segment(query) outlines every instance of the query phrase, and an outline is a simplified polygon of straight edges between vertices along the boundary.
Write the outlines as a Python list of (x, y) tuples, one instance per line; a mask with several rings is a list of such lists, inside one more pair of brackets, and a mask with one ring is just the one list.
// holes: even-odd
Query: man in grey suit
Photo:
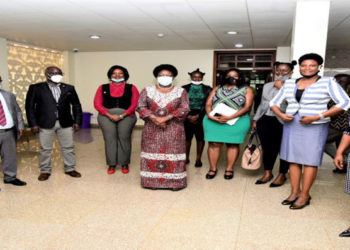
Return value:
[[(16, 151), (16, 140), (22, 136), (24, 128), (24, 123), (21, 111), (17, 103), (15, 96), (11, 93), (4, 90), (0, 89), (0, 143), (1, 161), (2, 168), (4, 175), (4, 184), (12, 184), (18, 186), (23, 186), (27, 184), (16, 177), (17, 172)], [(0, 84), (2, 83), (2, 79), (0, 75)]]

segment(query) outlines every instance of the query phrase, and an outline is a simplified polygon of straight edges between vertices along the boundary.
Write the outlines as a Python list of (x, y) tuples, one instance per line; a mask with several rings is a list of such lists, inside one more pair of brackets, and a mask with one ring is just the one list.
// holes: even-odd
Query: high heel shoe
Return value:
[(287, 199), (282, 201), (282, 203), (280, 204), (285, 205), (292, 205), (298, 198), (298, 197), (293, 200), (287, 200)]
[[(216, 174), (217, 174), (217, 170), (209, 170), (207, 174), (206, 175), (206, 179), (211, 179), (215, 178)], [(211, 173), (215, 173), (213, 175), (209, 174)]]
[(286, 182), (287, 178), (288, 177), (284, 177), (284, 179), (283, 183), (279, 184), (276, 184), (272, 182), (272, 183), (268, 186), (272, 188), (275, 187), (280, 187), (281, 186)]
[(268, 180), (264, 181), (260, 180), (258, 180), (254, 183), (257, 185), (265, 184), (273, 179), (274, 176), (272, 174), (271, 176)]
[(310, 205), (311, 197), (311, 195), (308, 200), (307, 200), (305, 204), (301, 205), (295, 205), (294, 203), (290, 205), (290, 206), (289, 208), (294, 210), (301, 209), (302, 209), (307, 206)]

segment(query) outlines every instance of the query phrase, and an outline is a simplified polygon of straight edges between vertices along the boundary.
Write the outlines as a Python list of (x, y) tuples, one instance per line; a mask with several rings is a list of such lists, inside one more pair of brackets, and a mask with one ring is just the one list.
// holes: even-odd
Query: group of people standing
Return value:
[[(108, 174), (114, 174), (119, 164), (124, 174), (128, 174), (131, 154), (131, 135), (137, 119), (135, 112), (144, 120), (141, 143), (141, 184), (143, 188), (179, 190), (187, 187), (186, 164), (190, 163), (189, 156), (193, 135), (196, 139), (196, 154), (195, 167), (202, 167), (201, 159), (205, 143), (208, 142), (209, 171), (206, 175), (207, 180), (215, 178), (218, 170), (217, 166), (221, 148), (225, 143), (227, 162), (224, 179), (234, 178), (234, 167), (239, 155), (239, 144), (243, 143), (249, 129), (257, 130), (264, 152), (263, 157), (264, 175), (256, 181), (257, 185), (265, 184), (273, 179), (272, 169), (279, 154), (279, 173), (269, 187), (279, 187), (286, 182), (288, 170), (291, 186), (290, 195), (282, 201), (282, 205), (287, 205), (292, 209), (301, 209), (310, 204), (310, 190), (317, 174), (317, 167), (321, 165), (325, 144), (336, 142), (339, 151), (328, 150), (334, 159), (336, 167), (344, 170), (344, 160), (343, 155), (350, 144), (348, 113), (350, 107), (349, 90), (350, 76), (341, 75), (349, 80), (341, 85), (332, 78), (318, 76), (324, 58), (312, 53), (301, 56), (298, 61), (301, 77), (297, 79), (290, 79), (296, 62), (275, 62), (275, 81), (264, 85), (261, 102), (254, 116), (251, 124), (249, 115), (253, 102), (254, 96), (252, 88), (245, 82), (245, 77), (239, 69), (233, 68), (226, 72), (218, 86), (212, 88), (202, 83), (205, 73), (197, 69), (189, 73), (192, 82), (181, 87), (173, 85), (178, 72), (174, 65), (162, 64), (156, 67), (153, 71), (157, 84), (144, 88), (140, 93), (135, 85), (128, 82), (129, 74), (127, 69), (118, 65), (112, 66), (107, 73), (109, 82), (99, 86), (94, 99), (94, 106), (98, 112), (98, 121), (103, 133)], [(26, 112), (28, 123), (34, 133), (39, 133), (40, 151), (39, 163), (40, 169), (39, 181), (47, 180), (51, 174), (51, 153), (54, 136), (56, 133), (63, 153), (65, 173), (72, 177), (81, 177), (80, 173), (75, 170), (75, 157), (73, 139), (73, 132), (79, 129), (82, 121), (82, 110), (78, 96), (73, 86), (61, 82), (64, 73), (58, 67), (48, 67), (45, 72), (47, 81), (29, 86), (26, 101)], [(1, 89), (0, 94), (0, 138), (2, 162), (5, 182), (17, 185), (26, 185), (23, 181), (16, 178), (15, 153), (15, 138), (22, 133), (24, 126), (22, 115), (13, 95)], [(345, 190), (350, 193), (350, 174)], [(350, 228), (341, 235), (350, 236)], [(341, 143), (340, 139), (346, 126), (347, 128)]]

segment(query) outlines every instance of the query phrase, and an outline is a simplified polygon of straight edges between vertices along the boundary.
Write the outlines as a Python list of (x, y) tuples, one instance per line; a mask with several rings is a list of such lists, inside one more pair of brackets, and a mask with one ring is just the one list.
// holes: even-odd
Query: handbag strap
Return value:
[(256, 130), (252, 130), (251, 129), (250, 134), (248, 141), (248, 147), (249, 147), (253, 144), (254, 138), (255, 138), (258, 145), (258, 146), (260, 145), (260, 141), (257, 133)]

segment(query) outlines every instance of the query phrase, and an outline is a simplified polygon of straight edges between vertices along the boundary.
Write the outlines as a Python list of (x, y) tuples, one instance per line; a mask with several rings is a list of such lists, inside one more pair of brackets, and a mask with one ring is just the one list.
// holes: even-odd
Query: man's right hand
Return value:
[(31, 131), (35, 134), (40, 132), (40, 127), (38, 126), (33, 126), (31, 129)]
[(252, 123), (252, 130), (256, 130), (257, 128), (257, 123), (258, 122), (254, 121)]

